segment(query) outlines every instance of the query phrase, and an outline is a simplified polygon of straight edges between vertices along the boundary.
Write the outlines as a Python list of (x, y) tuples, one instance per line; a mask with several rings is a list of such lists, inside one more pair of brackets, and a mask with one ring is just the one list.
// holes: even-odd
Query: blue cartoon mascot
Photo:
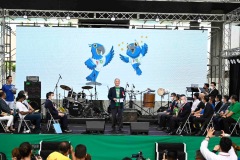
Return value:
[(90, 48), (91, 46), (92, 57), (85, 61), (85, 65), (91, 70), (92, 70), (92, 73), (86, 77), (87, 82), (88, 81), (91, 81), (96, 82), (96, 80), (101, 69), (102, 68), (110, 63), (113, 58), (114, 54), (113, 45), (109, 53), (105, 56), (103, 56), (105, 52), (105, 50), (104, 46), (98, 43), (94, 43), (89, 45)]
[(141, 65), (140, 61), (141, 63), (141, 58), (145, 56), (148, 50), (148, 46), (145, 42), (141, 47), (137, 42), (133, 43), (127, 45), (127, 50), (126, 54), (129, 56), (124, 56), (120, 54), (120, 58), (123, 62), (127, 63), (131, 63), (131, 64), (133, 68), (136, 72), (136, 74), (140, 76), (142, 73), (141, 69), (138, 67)]

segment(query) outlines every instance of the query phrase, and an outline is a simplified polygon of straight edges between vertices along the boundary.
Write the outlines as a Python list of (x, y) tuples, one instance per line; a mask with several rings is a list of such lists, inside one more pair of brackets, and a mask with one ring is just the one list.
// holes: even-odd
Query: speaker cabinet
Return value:
[(39, 113), (41, 113), (41, 99), (39, 98), (28, 98), (27, 100), (29, 104), (33, 107), (34, 110), (39, 110)]
[(138, 115), (138, 111), (136, 109), (132, 109), (128, 108), (130, 109), (125, 109), (123, 112), (123, 123), (137, 122)]
[(149, 128), (149, 122), (131, 122), (130, 125), (130, 134), (147, 134), (148, 136)]
[(31, 98), (40, 98), (41, 100), (41, 82), (35, 82), (29, 81), (25, 81), (24, 84), (24, 90), (28, 92), (28, 97)]
[(104, 133), (105, 127), (105, 121), (86, 121), (86, 132), (89, 133)]

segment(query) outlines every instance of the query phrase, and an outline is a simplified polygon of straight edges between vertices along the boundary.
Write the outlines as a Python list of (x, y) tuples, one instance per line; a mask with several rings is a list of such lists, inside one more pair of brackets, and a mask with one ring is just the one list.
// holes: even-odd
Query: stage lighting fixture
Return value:
[(202, 21), (202, 19), (200, 17), (198, 20), (198, 23), (201, 23)]
[(26, 19), (27, 19), (27, 13), (25, 11), (23, 18)]
[(178, 30), (178, 26), (177, 25), (174, 29), (174, 30)]
[(230, 58), (230, 63), (233, 64), (233, 60), (231, 59)]
[(240, 63), (240, 59), (237, 59), (237, 62)]
[(160, 20), (158, 16), (155, 20), (157, 22), (161, 21)]
[(116, 19), (113, 15), (111, 18), (111, 21), (115, 21)]
[(69, 20), (70, 20), (70, 16), (67, 16), (66, 19)]
[(236, 64), (235, 58), (234, 60), (233, 58), (233, 63)]

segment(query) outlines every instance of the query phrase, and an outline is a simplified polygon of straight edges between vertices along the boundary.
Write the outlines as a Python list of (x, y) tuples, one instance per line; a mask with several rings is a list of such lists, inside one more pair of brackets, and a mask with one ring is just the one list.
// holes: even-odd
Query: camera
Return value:
[(142, 152), (141, 151), (136, 154), (132, 154), (132, 157), (130, 158), (136, 158), (136, 160), (146, 160), (143, 156)]

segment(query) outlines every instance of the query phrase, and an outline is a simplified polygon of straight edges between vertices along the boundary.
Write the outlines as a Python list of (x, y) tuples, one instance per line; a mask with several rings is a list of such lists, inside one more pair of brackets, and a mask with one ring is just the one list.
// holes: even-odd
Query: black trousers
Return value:
[(160, 120), (159, 127), (169, 127), (169, 125), (167, 125), (167, 121), (168, 123), (169, 121), (172, 116), (173, 115), (164, 114), (160, 116)]
[(187, 120), (179, 117), (173, 116), (172, 116), (170, 120), (170, 131), (175, 132), (176, 132), (177, 129), (179, 125), (179, 122), (184, 122), (182, 121), (186, 122), (183, 120)]
[(122, 128), (122, 121), (123, 111), (123, 107), (121, 106), (116, 106), (114, 107), (115, 108), (111, 107), (112, 121), (112, 128), (116, 128), (115, 127), (118, 123), (118, 127), (121, 128)]
[(68, 121), (67, 116), (65, 113), (63, 117), (62, 117), (58, 115), (53, 115), (53, 118), (56, 119), (60, 119), (60, 123), (62, 130), (64, 130), (68, 128)]
[(214, 130), (220, 131), (224, 129), (223, 126), (223, 118), (219, 116), (215, 116), (217, 117), (213, 117), (213, 120)]
[(236, 119), (235, 121), (232, 117), (226, 117), (228, 118), (223, 118), (223, 125), (224, 131), (225, 133), (230, 134), (231, 130), (230, 132), (230, 126), (232, 123), (236, 123)]
[[(195, 125), (197, 131), (201, 129), (203, 127), (209, 122), (209, 118), (197, 117), (196, 116), (193, 120), (193, 124)], [(201, 127), (200, 125), (201, 123)]]

